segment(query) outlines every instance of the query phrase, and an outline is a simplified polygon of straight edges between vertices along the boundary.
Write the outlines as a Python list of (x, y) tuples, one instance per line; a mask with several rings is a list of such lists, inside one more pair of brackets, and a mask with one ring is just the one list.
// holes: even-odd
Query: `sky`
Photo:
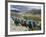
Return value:
[(41, 9), (41, 6), (29, 6), (17, 5), (11, 5), (10, 9), (12, 10), (16, 10), (21, 12), (26, 11), (28, 11), (34, 9)]

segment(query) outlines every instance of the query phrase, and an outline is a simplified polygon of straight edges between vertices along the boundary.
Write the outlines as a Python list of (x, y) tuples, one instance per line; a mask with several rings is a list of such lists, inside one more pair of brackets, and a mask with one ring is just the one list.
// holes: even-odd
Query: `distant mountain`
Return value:
[(29, 13), (36, 14), (40, 14), (41, 16), (41, 9), (31, 9), (33, 10), (23, 11), (23, 12), (16, 10), (11, 10), (12, 13)]
[(38, 14), (41, 14), (41, 9), (33, 9), (31, 10), (30, 10), (27, 12), (26, 13)]
[(15, 10), (11, 10), (11, 12), (19, 12), (21, 11)]

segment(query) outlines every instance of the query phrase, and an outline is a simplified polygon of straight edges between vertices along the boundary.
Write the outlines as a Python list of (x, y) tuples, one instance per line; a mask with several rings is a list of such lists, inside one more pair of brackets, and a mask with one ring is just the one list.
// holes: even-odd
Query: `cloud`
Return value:
[(17, 5), (11, 5), (11, 10), (23, 11), (28, 11), (34, 9), (41, 9), (41, 7), (39, 6), (29, 6)]

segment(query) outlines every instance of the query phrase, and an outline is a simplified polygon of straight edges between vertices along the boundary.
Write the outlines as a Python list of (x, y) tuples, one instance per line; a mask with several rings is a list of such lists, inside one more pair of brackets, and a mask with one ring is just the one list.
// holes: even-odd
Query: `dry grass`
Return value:
[(41, 21), (41, 16), (39, 15), (28, 14), (24, 14), (23, 18), (24, 17), (26, 19), (31, 19), (37, 21)]

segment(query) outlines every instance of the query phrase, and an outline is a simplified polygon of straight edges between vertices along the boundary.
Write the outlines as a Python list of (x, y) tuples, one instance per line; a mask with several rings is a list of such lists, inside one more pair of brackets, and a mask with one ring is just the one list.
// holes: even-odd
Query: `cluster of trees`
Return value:
[[(22, 26), (29, 27), (29, 29), (33, 30), (33, 28), (37, 27), (37, 25), (36, 21), (30, 20), (21, 19), (21, 18), (12, 17), (12, 18), (14, 21), (15, 25), (19, 26), (20, 23)], [(40, 28), (39, 27), (39, 29), (40, 29)]]

